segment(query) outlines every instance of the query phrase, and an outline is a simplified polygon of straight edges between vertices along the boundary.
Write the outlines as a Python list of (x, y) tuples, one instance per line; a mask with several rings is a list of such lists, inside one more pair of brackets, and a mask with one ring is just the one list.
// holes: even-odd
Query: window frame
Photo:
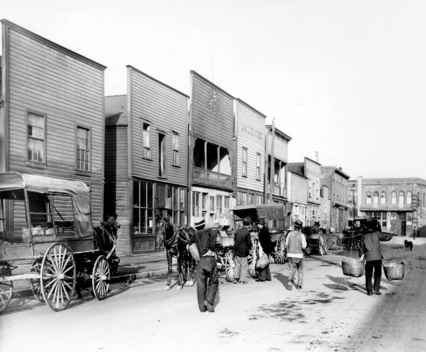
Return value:
[(386, 192), (382, 191), (380, 194), (380, 204), (384, 205), (385, 203), (386, 205)]
[(248, 161), (248, 150), (246, 147), (242, 147), (242, 177), (247, 177)]
[(367, 192), (366, 195), (366, 204), (372, 204), (372, 197), (371, 192)]
[[(177, 132), (172, 130), (172, 165), (175, 166), (179, 167), (180, 165), (180, 151), (179, 153), (180, 147), (180, 134)], [(177, 137), (177, 149), (174, 148), (174, 138)], [(175, 163), (175, 155), (177, 155), (177, 160)]]
[[(142, 157), (143, 159), (152, 160), (152, 124), (147, 121), (142, 121)], [(149, 135), (149, 146), (147, 149), (149, 152), (149, 156), (145, 156), (145, 148), (144, 144), (145, 140), (144, 133), (146, 130), (148, 137)], [(147, 130), (144, 129), (145, 125), (149, 126)]]
[(391, 204), (395, 204), (394, 205), (398, 204), (397, 201), (397, 192), (395, 191), (394, 190), (391, 194)]
[[(80, 124), (75, 126), (75, 144), (76, 148), (75, 150), (76, 154), (75, 161), (75, 165), (76, 173), (85, 174), (91, 174), (92, 166), (92, 130), (90, 127), (83, 125)], [(81, 129), (88, 131), (88, 170), (80, 169), (78, 164), (78, 130)]]
[[(168, 174), (167, 159), (167, 133), (163, 131), (159, 130), (157, 134), (158, 157), (157, 160), (157, 174), (159, 178), (166, 179)], [(161, 140), (160, 136), (164, 136), (163, 142), (164, 144), (164, 151), (163, 155), (165, 160), (161, 160)], [(163, 174), (160, 174), (160, 166), (163, 162), (164, 166)]]
[(259, 153), (257, 153), (256, 158), (256, 180), (260, 181), (261, 179), (261, 174), (262, 176), (261, 169), (261, 164), (262, 166), (261, 159), (261, 154)]
[[(47, 163), (47, 115), (48, 114), (39, 112), (32, 110), (26, 110), (26, 159), (27, 163), (31, 163), (37, 165), (46, 165)], [(43, 118), (44, 120), (44, 124), (43, 129), (44, 127), (43, 140), (43, 147), (44, 159), (43, 161), (39, 161), (31, 159), (29, 159), (29, 142), (30, 138), (37, 140), (41, 140), (38, 138), (30, 137), (29, 134), (29, 118), (30, 114), (38, 116)]]

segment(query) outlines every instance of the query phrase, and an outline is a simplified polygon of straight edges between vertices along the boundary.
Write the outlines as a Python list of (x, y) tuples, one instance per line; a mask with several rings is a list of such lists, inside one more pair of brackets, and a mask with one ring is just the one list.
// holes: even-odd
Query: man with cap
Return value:
[(215, 253), (216, 237), (219, 230), (219, 223), (215, 222), (212, 228), (205, 229), (205, 223), (203, 218), (199, 218), (194, 221), (194, 225), (197, 231), (191, 240), (189, 244), (196, 243), (200, 258), (197, 264), (197, 296), (199, 308), (201, 312), (214, 312), (214, 303), (219, 283), (218, 279), (219, 275)]
[[(269, 230), (264, 220), (266, 219), (260, 218), (257, 223), (259, 230), (259, 234), (258, 236), (260, 244), (264, 253), (269, 257), (274, 250), (274, 246), (271, 240)], [(255, 280), (258, 282), (271, 281), (271, 276), (269, 264), (264, 268), (259, 270), (259, 274), (258, 279)]]
[(234, 284), (239, 282), (243, 284), (247, 284), (248, 261), (248, 257), (252, 244), (250, 233), (248, 229), (252, 222), (250, 216), (245, 216), (243, 220), (243, 227), (238, 229), (235, 234), (233, 249), (234, 254), (235, 258), (235, 263)]
[[(291, 231), (287, 236), (286, 240), (287, 252), (287, 256), (289, 264), (289, 281), (296, 285), (297, 289), (301, 289), (303, 285), (303, 251), (307, 246), (305, 235), (301, 231), (303, 224), (301, 220), (296, 220), (294, 224), (294, 231)], [(297, 270), (298, 279), (297, 285), (294, 278)]]

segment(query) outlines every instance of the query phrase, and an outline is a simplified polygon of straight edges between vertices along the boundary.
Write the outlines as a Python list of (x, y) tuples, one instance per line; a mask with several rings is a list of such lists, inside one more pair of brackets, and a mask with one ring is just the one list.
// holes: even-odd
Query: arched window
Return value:
[(407, 206), (408, 204), (412, 204), (412, 194), (411, 192), (407, 192), (406, 197), (406, 202)]
[(385, 192), (381, 192), (380, 201), (381, 204), (386, 204), (386, 194)]
[(397, 203), (396, 201), (397, 195), (395, 191), (394, 192), (393, 191), (391, 195), (392, 199), (391, 202), (392, 204), (396, 204)]
[(405, 199), (404, 194), (404, 192), (400, 191), (399, 194), (399, 204), (402, 205), (404, 204), (404, 197)]
[(377, 205), (379, 201), (379, 194), (378, 192), (374, 192), (373, 197), (373, 203)]
[(366, 202), (367, 204), (371, 204), (371, 193), (369, 192), (368, 191), (366, 195), (367, 199), (366, 197)]

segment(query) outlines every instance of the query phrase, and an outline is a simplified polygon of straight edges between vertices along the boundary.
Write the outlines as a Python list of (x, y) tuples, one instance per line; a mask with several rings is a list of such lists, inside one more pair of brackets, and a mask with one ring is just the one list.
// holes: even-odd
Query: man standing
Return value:
[[(380, 288), (382, 269), (382, 259), (383, 257), (381, 251), (380, 241), (388, 241), (395, 235), (391, 233), (382, 233), (381, 228), (377, 220), (373, 220), (367, 223), (368, 231), (362, 238), (360, 252), (362, 261), (366, 260), (365, 270), (366, 286), (367, 295), (373, 295), (373, 290), (376, 295), (381, 295)], [(374, 271), (374, 288), (372, 283), (373, 269)]]
[(413, 239), (414, 241), (417, 235), (417, 230), (415, 225), (414, 225), (412, 237), (413, 237)]
[(205, 223), (203, 218), (197, 221), (196, 221), (194, 225), (197, 231), (191, 240), (189, 244), (196, 243), (200, 258), (197, 264), (197, 296), (199, 308), (201, 312), (214, 312), (214, 304), (215, 298), (218, 288), (218, 271), (215, 253), (216, 237), (219, 230), (219, 223), (215, 223), (212, 228), (205, 229)]
[[(270, 237), (269, 229), (265, 223), (265, 219), (260, 218), (258, 222), (259, 234), (258, 238), (261, 246), (264, 253), (269, 257), (274, 250), (274, 247)], [(255, 280), (258, 282), (271, 281), (271, 276), (269, 264), (263, 269), (260, 269), (258, 279)]]
[[(303, 251), (307, 246), (305, 235), (301, 231), (303, 224), (301, 220), (296, 220), (294, 224), (294, 231), (292, 231), (288, 234), (286, 239), (287, 253), (290, 274), (289, 275), (289, 281), (295, 284), (298, 289), (302, 289), (303, 283)], [(297, 285), (294, 279), (297, 270), (298, 281)]]
[(252, 245), (251, 237), (248, 228), (251, 224), (251, 216), (246, 216), (243, 220), (243, 227), (237, 230), (235, 235), (233, 249), (234, 254), (235, 258), (235, 275), (234, 284), (239, 282), (243, 284), (247, 284), (248, 260), (248, 256), (250, 252)]

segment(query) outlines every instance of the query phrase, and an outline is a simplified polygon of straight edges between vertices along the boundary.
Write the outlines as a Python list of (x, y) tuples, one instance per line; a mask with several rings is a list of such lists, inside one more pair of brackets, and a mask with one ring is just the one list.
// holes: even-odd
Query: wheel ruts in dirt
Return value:
[[(12, 298), (13, 292), (13, 281), (3, 281), (1, 282), (0, 283), (0, 312), (1, 312), (6, 309), (10, 302)], [(1, 276), (11, 276), (12, 274), (8, 264), (4, 264), (6, 265), (0, 265), (0, 270)]]
[(53, 311), (60, 311), (66, 308), (69, 304), (75, 291), (76, 279), (76, 263), (72, 251), (67, 245), (60, 243), (54, 243), (49, 247), (44, 256), (41, 267), (41, 290), (45, 301)]
[(92, 281), (92, 285), (93, 293), (98, 300), (103, 300), (107, 295), (109, 290), (110, 282), (110, 275), (111, 275), (109, 263), (104, 255), (100, 255), (96, 260), (93, 268)]

